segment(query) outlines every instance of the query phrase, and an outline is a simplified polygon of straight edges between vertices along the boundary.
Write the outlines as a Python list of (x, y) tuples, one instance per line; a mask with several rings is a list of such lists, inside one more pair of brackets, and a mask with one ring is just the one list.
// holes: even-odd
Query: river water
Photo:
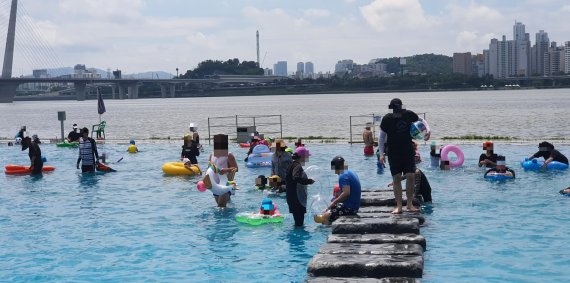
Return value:
[[(190, 123), (196, 123), (203, 138), (208, 135), (208, 117), (243, 115), (282, 115), (283, 136), (319, 136), (349, 138), (349, 116), (368, 114), (388, 114), (387, 106), (393, 97), (402, 98), (406, 108), (419, 113), (424, 111), (433, 131), (433, 138), (474, 134), (518, 137), (525, 139), (557, 138), (570, 136), (570, 129), (567, 125), (570, 106), (570, 89), (551, 90), (519, 90), (451, 92), (325, 94), (179, 98), (173, 99), (105, 100), (107, 112), (101, 118), (107, 121), (106, 135), (108, 139), (141, 139), (174, 137), (180, 138)], [(90, 128), (99, 121), (96, 100), (83, 101), (50, 101), (16, 102), (9, 104), (0, 104), (0, 138), (12, 138), (23, 124), (31, 134), (37, 134), (42, 138), (60, 137), (60, 123), (57, 119), (57, 111), (67, 111), (66, 135), (73, 123)], [(280, 131), (278, 126), (260, 125), (279, 121), (278, 118), (267, 119), (257, 118), (259, 132)], [(211, 125), (235, 125), (235, 118), (210, 120)], [(221, 133), (235, 134), (235, 128), (211, 127), (211, 134)], [(239, 125), (252, 124), (251, 119), (239, 119)]]

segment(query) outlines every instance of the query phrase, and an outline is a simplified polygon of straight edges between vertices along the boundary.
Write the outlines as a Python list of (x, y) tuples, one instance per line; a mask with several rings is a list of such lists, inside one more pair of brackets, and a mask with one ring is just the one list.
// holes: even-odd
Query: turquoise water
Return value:
[[(180, 144), (148, 144), (142, 143), (138, 154), (126, 154), (127, 144), (105, 145), (103, 151), (108, 152), (113, 162), (123, 157), (121, 162), (109, 165), (119, 171), (105, 175), (83, 176), (75, 169), (76, 149), (57, 148), (53, 145), (41, 145), (49, 164), (58, 168), (40, 178), (0, 175), (0, 278), (4, 281), (27, 282), (31, 281), (180, 282), (299, 282), (305, 280), (307, 263), (325, 241), (331, 229), (313, 224), (307, 215), (305, 228), (295, 229), (284, 198), (273, 199), (286, 217), (283, 223), (254, 227), (235, 222), (234, 216), (239, 212), (256, 211), (264, 195), (253, 190), (254, 178), (260, 174), (270, 174), (267, 168), (249, 169), (244, 166), (245, 149), (233, 148), (241, 167), (236, 179), (242, 189), (236, 192), (229, 209), (217, 210), (212, 195), (195, 190), (196, 179), (163, 176), (160, 168), (164, 162), (175, 161), (179, 154)], [(568, 186), (568, 172), (556, 173), (523, 172), (517, 162), (536, 149), (535, 145), (499, 145), (495, 151), (507, 155), (507, 164), (517, 171), (517, 180), (503, 183), (491, 183), (482, 179), (483, 171), (473, 165), (481, 151), (479, 145), (461, 145), (467, 157), (465, 168), (447, 172), (424, 169), (433, 187), (434, 205), (426, 212), (427, 224), (421, 231), (428, 241), (423, 282), (560, 282), (570, 278), (569, 259), (567, 248), (570, 198), (560, 196), (557, 191)], [(329, 170), (329, 159), (341, 153), (360, 177), (365, 188), (382, 188), (391, 180), (387, 174), (376, 175), (375, 160), (362, 157), (362, 146), (310, 144), (308, 148), (314, 153), (308, 165), (316, 165), (324, 169), (318, 176), (319, 182), (310, 189), (310, 195), (330, 195), (330, 188), (336, 179)], [(0, 164), (28, 164), (27, 154), (17, 148), (2, 146), (0, 150)], [(206, 149), (198, 159), (203, 165), (210, 149)], [(422, 145), (421, 150), (424, 159), (428, 157), (428, 148)], [(560, 150), (568, 155), (570, 147), (560, 146)]]

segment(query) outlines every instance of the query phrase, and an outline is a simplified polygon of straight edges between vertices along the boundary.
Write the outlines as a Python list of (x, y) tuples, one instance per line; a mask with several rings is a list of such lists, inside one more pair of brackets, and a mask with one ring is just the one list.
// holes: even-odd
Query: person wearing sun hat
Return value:
[(70, 142), (78, 142), (82, 135), (78, 132), (78, 128), (77, 124), (73, 124), (73, 130), (69, 132), (68, 136), (67, 137), (67, 141)]
[(314, 180), (308, 178), (302, 167), (308, 160), (311, 155), (309, 151), (304, 147), (297, 147), (292, 157), (293, 161), (287, 170), (285, 180), (286, 187), (287, 203), (289, 207), (289, 212), (293, 214), (296, 227), (303, 226), (304, 222), (304, 216), (306, 212), (307, 200), (307, 185), (313, 184)]
[[(276, 139), (272, 146), (274, 153), (272, 157), (271, 175), (275, 175), (279, 176), (283, 180), (286, 176), (288, 167), (290, 166), (293, 161), (291, 157), (291, 154), (285, 151), (286, 147), (287, 147), (285, 141), (282, 139)], [(281, 191), (286, 188), (275, 188)]]

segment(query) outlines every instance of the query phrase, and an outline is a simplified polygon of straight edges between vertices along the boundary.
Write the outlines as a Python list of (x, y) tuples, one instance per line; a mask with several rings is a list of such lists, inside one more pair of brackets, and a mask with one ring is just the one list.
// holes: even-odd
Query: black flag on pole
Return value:
[(97, 87), (98, 104), (98, 111), (99, 115), (100, 115), (106, 112), (106, 111), (103, 99), (101, 94), (100, 93), (98, 88)]

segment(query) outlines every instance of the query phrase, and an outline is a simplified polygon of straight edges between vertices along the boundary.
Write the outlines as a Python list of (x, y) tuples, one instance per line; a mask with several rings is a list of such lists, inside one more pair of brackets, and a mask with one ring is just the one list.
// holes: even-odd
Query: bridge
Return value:
[(156, 84), (160, 86), (162, 98), (172, 97), (176, 97), (176, 85), (198, 84), (207, 85), (226, 84), (230, 83), (237, 84), (251, 84), (268, 83), (284, 79), (284, 77), (276, 76), (245, 76), (220, 75), (205, 79), (115, 79), (71, 78), (35, 78), (31, 77), (17, 78), (0, 78), (0, 103), (10, 103), (14, 100), (18, 86), (28, 83), (51, 83), (72, 84), (77, 100), (86, 100), (88, 88), (103, 85), (111, 86), (113, 99), (135, 99), (139, 98), (139, 86), (146, 83)]
[(151, 83), (159, 85), (161, 90), (161, 96), (164, 98), (176, 96), (177, 85), (199, 84), (199, 85), (234, 84), (249, 84), (269, 83), (287, 78), (286, 77), (276, 76), (256, 76), (234, 75), (214, 75), (204, 79), (181, 79), (177, 78), (169, 79), (111, 79), (89, 78), (66, 78), (62, 77), (46, 78), (24, 77), (16, 78), (12, 77), (12, 69), (14, 53), (14, 47), (16, 31), (16, 17), (18, 4), (18, 0), (11, 0), (10, 15), (8, 24), (8, 28), (2, 74), (0, 78), (0, 103), (12, 103), (15, 97), (18, 87), (23, 84), (32, 83), (59, 83), (73, 86), (77, 100), (85, 100), (87, 95), (86, 90), (90, 87), (103, 85), (107, 85), (112, 88), (113, 98), (120, 99), (137, 99), (139, 96), (139, 86), (146, 83)]

